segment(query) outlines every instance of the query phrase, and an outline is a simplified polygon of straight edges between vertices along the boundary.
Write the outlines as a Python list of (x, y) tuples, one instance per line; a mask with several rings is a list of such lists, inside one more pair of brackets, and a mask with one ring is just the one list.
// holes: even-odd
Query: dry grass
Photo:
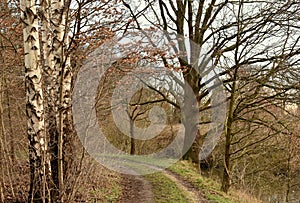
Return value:
[(259, 200), (253, 196), (249, 194), (244, 191), (235, 189), (232, 189), (229, 193), (230, 197), (231, 195), (233, 199), (238, 202), (243, 203), (263, 203), (263, 201)]

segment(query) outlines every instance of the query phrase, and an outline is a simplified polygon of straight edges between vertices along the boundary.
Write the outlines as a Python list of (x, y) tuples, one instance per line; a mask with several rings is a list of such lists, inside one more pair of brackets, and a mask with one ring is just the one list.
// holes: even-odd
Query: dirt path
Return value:
[[(152, 187), (150, 183), (141, 176), (129, 175), (123, 175), (123, 183), (122, 185), (126, 186), (123, 191), (123, 196), (122, 194), (121, 202), (136, 203), (154, 203), (153, 198)], [(179, 175), (174, 173), (166, 169), (161, 171), (158, 167), (146, 164), (142, 164), (148, 167), (155, 169), (161, 172), (168, 178), (176, 184), (176, 185), (185, 195), (188, 202), (195, 203), (208, 203), (209, 201), (205, 199), (203, 194), (189, 182), (185, 180)]]
[(120, 200), (121, 203), (154, 203), (153, 198), (152, 187), (150, 183), (141, 176), (135, 175), (123, 175), (122, 185), (126, 187), (123, 188), (122, 196)]
[(165, 171), (162, 171), (164, 175), (173, 181), (177, 186), (180, 190), (182, 190), (189, 202), (200, 203), (208, 203), (210, 202), (206, 199), (205, 199), (203, 194), (189, 182), (185, 180), (180, 176), (168, 170), (163, 170)]

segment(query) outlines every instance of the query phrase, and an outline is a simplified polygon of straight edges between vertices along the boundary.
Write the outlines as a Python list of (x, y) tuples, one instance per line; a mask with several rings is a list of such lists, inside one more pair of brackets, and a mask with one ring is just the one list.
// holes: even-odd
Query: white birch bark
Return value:
[(53, 77), (55, 71), (54, 66), (53, 60), (52, 41), (51, 25), (50, 20), (51, 20), (50, 15), (50, 5), (51, 7), (49, 0), (41, 0), (41, 19), (42, 25), (41, 29), (42, 33), (42, 41), (44, 61), (43, 68), (45, 76), (46, 91), (48, 104), (47, 105), (55, 106), (56, 105), (52, 101), (55, 95), (54, 93), (55, 81), (55, 77)]
[[(62, 20), (64, 3), (63, 0), (53, 0), (51, 3), (51, 20), (52, 24), (51, 25), (53, 37), (52, 40), (54, 70), (54, 78), (56, 83), (55, 88), (56, 102), (56, 110), (55, 108), (56, 116), (56, 122), (58, 134), (57, 142), (58, 146), (56, 154), (57, 158), (57, 180), (55, 180), (58, 184), (58, 190), (60, 194), (63, 190), (63, 162), (62, 148), (63, 144), (63, 135), (61, 131), (60, 112), (61, 108), (60, 107), (60, 97), (62, 74), (62, 65), (64, 61), (64, 25)], [(61, 194), (58, 195), (62, 198), (63, 198)]]
[(47, 154), (47, 147), (44, 124), (44, 100), (42, 88), (42, 74), (40, 56), (40, 51), (38, 27), (38, 20), (35, 0), (21, 0), (20, 4), (21, 8), (21, 18), (23, 22), (23, 35), (24, 43), (25, 65), (25, 76), (26, 98), (26, 111), (28, 120), (27, 127), (28, 125), (27, 131), (29, 142), (30, 182), (29, 202), (47, 202), (50, 200), (46, 200), (46, 190), (47, 186), (46, 181), (46, 172), (47, 170), (45, 162)]
[(49, 169), (47, 174), (48, 188), (51, 192), (48, 193), (48, 199), (51, 199), (51, 201), (55, 201), (55, 197), (56, 195), (54, 191), (57, 187), (54, 183), (51, 162), (52, 158), (51, 149), (55, 143), (52, 142), (52, 138), (56, 131), (55, 114), (54, 107), (55, 109), (55, 94), (54, 92), (55, 82), (53, 78), (54, 68), (53, 62), (52, 60), (53, 56), (51, 47), (52, 45), (52, 37), (50, 23), (50, 4), (49, 0), (41, 0), (40, 14), (41, 24), (42, 22), (41, 30), (42, 42), (43, 64), (43, 68), (44, 90), (45, 98), (44, 102), (45, 114), (45, 131), (48, 148), (48, 154), (46, 161), (45, 161)]
[[(67, 13), (64, 0), (42, 0), (41, 3), (40, 11), (42, 42), (43, 60), (41, 60), (41, 52), (39, 44), (37, 7), (34, 0), (21, 0), (22, 18), (24, 26), (23, 32), (24, 36), (25, 64), (25, 73), (27, 101), (28, 131), (30, 160), (31, 170), (30, 201), (50, 202), (52, 200), (62, 202), (63, 198), (64, 185), (63, 150), (64, 137), (68, 128), (67, 123), (70, 123), (70, 107), (72, 71), (69, 58), (66, 53), (68, 43), (66, 27), (67, 21)], [(47, 135), (54, 140), (52, 152), (52, 160), (50, 166), (50, 159), (47, 153)], [(42, 80), (42, 64), (44, 69), (46, 101), (44, 102)], [(55, 188), (56, 192), (50, 194), (49, 188)], [(44, 120), (45, 112), (47, 116), (46, 129)], [(51, 165), (54, 165), (53, 169), (51, 175)], [(54, 185), (48, 185), (50, 180)], [(45, 104), (48, 110), (43, 109)]]
[(60, 194), (60, 201), (64, 200), (63, 199), (64, 183), (64, 163), (63, 161), (64, 140), (67, 135), (67, 124), (69, 120), (69, 109), (71, 94), (71, 86), (72, 72), (70, 64), (70, 60), (67, 51), (68, 46), (67, 19), (67, 10), (64, 0), (53, 0), (51, 3), (51, 19), (52, 41), (53, 60), (54, 72), (53, 76), (56, 83), (55, 86), (56, 110), (55, 108), (56, 116), (56, 122), (58, 134), (58, 153), (57, 151), (58, 163), (57, 169), (58, 175), (58, 186)]

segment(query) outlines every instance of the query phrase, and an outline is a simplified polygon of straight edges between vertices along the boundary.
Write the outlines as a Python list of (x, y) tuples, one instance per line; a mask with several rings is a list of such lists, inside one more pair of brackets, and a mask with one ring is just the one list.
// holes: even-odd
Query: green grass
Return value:
[(148, 181), (149, 181), (152, 187), (152, 192), (154, 196), (154, 201), (158, 203), (164, 203), (168, 202), (173, 203), (186, 203), (187, 201), (185, 197), (185, 194), (177, 187), (176, 183), (175, 183), (167, 177), (161, 172), (159, 172), (153, 173), (153, 170), (149, 169), (149, 167), (145, 165), (136, 164), (135, 162), (127, 162), (129, 163), (125, 164), (137, 172), (144, 174), (147, 174), (142, 176)]
[(196, 169), (195, 165), (189, 162), (185, 161), (180, 161), (170, 167), (169, 169), (173, 172), (178, 174), (191, 183), (197, 188), (205, 194), (205, 198), (209, 200), (214, 203), (234, 203), (237, 201), (232, 200), (232, 198), (228, 195), (220, 191), (220, 184), (208, 178), (207, 178), (200, 176)]
[(214, 203), (260, 203), (263, 202), (259, 200), (243, 191), (232, 188), (230, 192), (227, 194), (223, 192), (220, 190), (221, 186), (221, 184), (213, 180), (199, 175), (196, 165), (191, 163), (187, 161), (180, 161), (170, 167), (169, 170), (173, 171), (173, 172), (178, 174), (191, 183), (197, 188), (205, 194), (205, 198), (210, 201)]
[(173, 203), (186, 203), (187, 201), (182, 191), (177, 187), (175, 183), (161, 173), (155, 173), (153, 174), (148, 174), (144, 176), (151, 184), (152, 186), (152, 191), (154, 195), (154, 198), (155, 202), (160, 203), (164, 203), (168, 202)]

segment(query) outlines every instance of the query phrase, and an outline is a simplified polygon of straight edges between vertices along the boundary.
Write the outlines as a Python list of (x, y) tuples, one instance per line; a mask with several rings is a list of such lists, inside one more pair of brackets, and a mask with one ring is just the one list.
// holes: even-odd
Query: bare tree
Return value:
[[(232, 134), (237, 113), (235, 106), (239, 106), (239, 87), (238, 82), (240, 69), (245, 66), (253, 65), (265, 67), (262, 71), (256, 74), (259, 76), (266, 75), (264, 79), (260, 81), (261, 87), (266, 86), (270, 86), (270, 81), (273, 74), (279, 70), (283, 61), (294, 60), (299, 53), (299, 35), (296, 33), (299, 28), (296, 22), (298, 17), (295, 14), (299, 6), (299, 2), (279, 2), (274, 5), (274, 1), (251, 2), (242, 0), (238, 1), (218, 1), (214, 0), (208, 1), (169, 1), (145, 1), (144, 6), (131, 5), (123, 2), (131, 14), (133, 21), (131, 28), (142, 29), (148, 26), (154, 27), (158, 29), (176, 33), (190, 38), (196, 45), (199, 49), (194, 49), (192, 44), (187, 45), (183, 43), (179, 46), (179, 51), (184, 53), (189, 50), (194, 51), (188, 55), (191, 55), (191, 61), (197, 64), (199, 53), (205, 53), (213, 59), (216, 67), (214, 69), (222, 79), (228, 91), (230, 100), (227, 121), (225, 127), (225, 137), (224, 176), (222, 190), (227, 192), (230, 186), (230, 161)], [(202, 76), (192, 66), (193, 63), (189, 63), (187, 59), (183, 57), (178, 59), (181, 68), (183, 68), (182, 74), (187, 84), (192, 87), (194, 93), (197, 99), (198, 107), (205, 102), (201, 102), (210, 91), (207, 84), (203, 80)], [(282, 87), (277, 86), (279, 91), (268, 99), (264, 99), (261, 101), (270, 101), (272, 97), (276, 97), (283, 94), (286, 90)], [(192, 133), (196, 133), (196, 128), (186, 129), (186, 139), (188, 139)], [(263, 102), (258, 103), (254, 102), (253, 106), (263, 105)], [(186, 154), (185, 158), (190, 157), (191, 150)], [(194, 105), (187, 102), (184, 103), (189, 106)], [(166, 67), (171, 66), (167, 63)], [(257, 91), (262, 89), (258, 87)], [(144, 24), (146, 20), (148, 24)], [(260, 90), (259, 94), (263, 94)], [(193, 121), (185, 121), (188, 123)]]

